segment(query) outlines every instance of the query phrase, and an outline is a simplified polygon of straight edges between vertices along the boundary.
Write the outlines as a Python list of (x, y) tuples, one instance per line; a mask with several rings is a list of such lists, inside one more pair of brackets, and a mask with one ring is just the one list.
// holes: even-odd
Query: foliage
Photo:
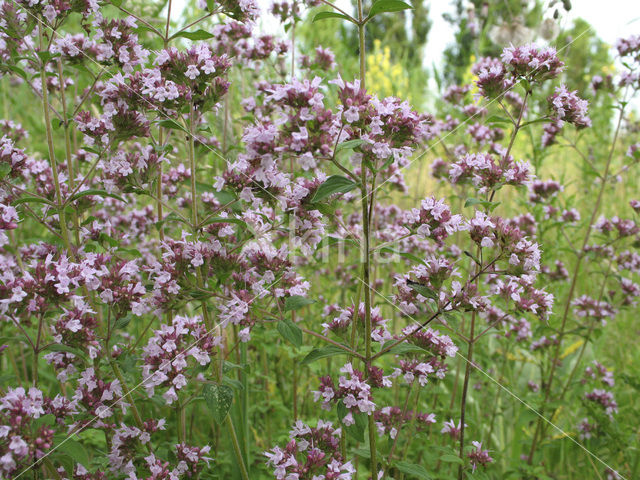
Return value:
[(260, 12), (253, 1), (196, 2), (177, 13), (170, 2), (69, 2), (0, 1), (0, 64), (3, 119), (0, 123), (0, 363), (0, 478), (107, 479), (170, 479), (547, 478), (636, 478), (639, 470), (636, 321), (640, 268), (640, 205), (634, 173), (640, 161), (639, 126), (632, 105), (640, 84), (640, 36), (620, 40), (612, 52), (580, 22), (556, 37), (556, 48), (522, 42), (503, 48), (494, 29), (522, 16), (521, 26), (542, 33), (541, 6), (515, 2), (455, 4), (462, 27), (449, 54), (439, 99), (428, 112), (422, 111), (427, 87), (420, 58), (429, 27), (425, 3), (381, 0), (334, 12), (332, 5), (275, 3), (271, 8), (291, 42), (255, 29)]

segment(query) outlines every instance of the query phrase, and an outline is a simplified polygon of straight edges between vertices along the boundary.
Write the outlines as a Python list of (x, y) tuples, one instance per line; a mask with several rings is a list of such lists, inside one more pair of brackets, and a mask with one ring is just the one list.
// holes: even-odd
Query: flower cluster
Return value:
[[(0, 399), (0, 475), (4, 478), (10, 478), (28, 468), (34, 461), (41, 458), (54, 446), (53, 439), (57, 429), (56, 423), (63, 425), (66, 417), (75, 412), (75, 404), (59, 395), (52, 399), (45, 397), (39, 389), (32, 387), (27, 391), (22, 387), (8, 389), (6, 393)], [(39, 422), (38, 419), (50, 414), (54, 417), (55, 422)]]
[(575, 91), (569, 91), (565, 85), (561, 85), (555, 89), (555, 93), (549, 97), (548, 101), (554, 117), (565, 122), (573, 124), (578, 128), (591, 127), (591, 120), (588, 115), (588, 101), (578, 97)]
[(475, 154), (467, 154), (451, 165), (449, 172), (450, 180), (452, 184), (461, 183), (467, 181), (471, 182), (480, 194), (499, 189), (502, 185), (511, 185), (516, 186), (525, 184), (529, 181), (530, 173), (530, 165), (526, 162), (515, 162), (511, 156), (503, 156), (497, 160), (493, 155), (486, 153), (479, 153)]
[(343, 458), (340, 449), (340, 441), (341, 429), (333, 427), (332, 423), (319, 420), (315, 429), (298, 420), (289, 434), (289, 442), (284, 449), (277, 446), (264, 454), (267, 458), (267, 464), (274, 468), (274, 477), (278, 480), (296, 479), (303, 480), (351, 480), (356, 471), (351, 463)]
[(340, 420), (346, 425), (355, 423), (354, 414), (363, 413), (370, 415), (374, 412), (376, 406), (373, 400), (372, 387), (390, 387), (392, 383), (390, 378), (382, 376), (379, 371), (373, 370), (369, 371), (368, 381), (364, 372), (354, 369), (351, 363), (347, 363), (340, 370), (341, 375), (336, 386), (330, 376), (321, 377), (319, 390), (313, 392), (315, 401), (321, 400), (323, 409), (329, 410), (332, 404), (341, 401), (348, 411), (345, 417)]
[(493, 458), (489, 454), (488, 450), (483, 450), (481, 442), (476, 441), (472, 441), (473, 448), (467, 455), (470, 460), (472, 467), (473, 471), (475, 471), (479, 465), (483, 467), (493, 462)]
[(479, 60), (472, 68), (472, 72), (477, 76), (476, 85), (483, 96), (490, 98), (501, 96), (519, 81), (526, 80), (529, 85), (542, 82), (557, 77), (563, 70), (564, 64), (558, 57), (555, 49), (551, 47), (539, 47), (533, 44), (516, 47), (512, 46), (504, 49), (500, 59), (487, 57)]
[(187, 385), (187, 379), (185, 372), (191, 358), (201, 365), (206, 365), (210, 363), (213, 349), (220, 341), (208, 331), (200, 317), (175, 316), (171, 325), (162, 325), (160, 329), (155, 331), (154, 335), (143, 349), (144, 353), (142, 372), (144, 381), (144, 386), (149, 396), (154, 396), (156, 387), (169, 387), (162, 395), (167, 404), (171, 404), (178, 399), (178, 391)]

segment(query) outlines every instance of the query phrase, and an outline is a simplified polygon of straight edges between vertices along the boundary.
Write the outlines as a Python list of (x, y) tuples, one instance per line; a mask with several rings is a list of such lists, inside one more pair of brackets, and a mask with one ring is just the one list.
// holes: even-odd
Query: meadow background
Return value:
[[(104, 168), (90, 180), (92, 192), (61, 207), (45, 173), (24, 178), (3, 172), (3, 202), (16, 208), (20, 218), (3, 247), (2, 309), (2, 421), (28, 442), (28, 456), (11, 446), (11, 434), (0, 433), (0, 451), (5, 467), (0, 478), (36, 478), (365, 479), (382, 472), (382, 478), (608, 479), (640, 477), (640, 370), (638, 309), (632, 292), (620, 293), (622, 277), (637, 281), (640, 267), (624, 268), (619, 256), (625, 251), (635, 255), (640, 244), (637, 229), (626, 235), (595, 228), (590, 216), (638, 220), (638, 155), (630, 150), (640, 136), (636, 80), (622, 86), (617, 79), (627, 70), (637, 75), (638, 55), (621, 60), (607, 35), (639, 32), (631, 4), (617, 9), (599, 2), (597, 10), (607, 11), (595, 26), (579, 16), (568, 1), (497, 1), (409, 2), (411, 8), (384, 12), (367, 22), (362, 70), (357, 26), (340, 18), (313, 19), (332, 8), (326, 4), (297, 2), (259, 5), (266, 16), (244, 21), (251, 33), (226, 37), (215, 30), (239, 12), (236, 3), (220, 4), (221, 13), (211, 14), (210, 2), (177, 2), (168, 23), (168, 1), (100, 2), (100, 11), (108, 18), (138, 17), (134, 31), (143, 46), (154, 52), (168, 46), (152, 29), (195, 32), (171, 39), (180, 52), (209, 41), (232, 59), (223, 76), (230, 88), (203, 108), (194, 145), (194, 113), (184, 106), (152, 122), (152, 140), (125, 129), (122, 139), (109, 138), (111, 155), (140, 141), (162, 147), (169, 161), (159, 169), (174, 176), (161, 196), (172, 219), (157, 223), (154, 173), (140, 170), (136, 185), (119, 177), (114, 191), (104, 188)], [(525, 341), (515, 341), (508, 324), (482, 319), (488, 332), (475, 347), (473, 363), (466, 361), (470, 309), (430, 325), (457, 345), (461, 354), (446, 359), (447, 374), (419, 388), (397, 376), (393, 386), (376, 394), (376, 405), (435, 414), (435, 424), (422, 428), (416, 420), (388, 420), (403, 432), (397, 441), (384, 431), (372, 446), (372, 423), (355, 425), (363, 431), (339, 431), (333, 457), (351, 465), (331, 474), (325, 464), (292, 474), (269, 456), (285, 450), (296, 419), (315, 427), (324, 418), (338, 427), (344, 420), (344, 403), (324, 411), (313, 397), (324, 374), (337, 378), (345, 360), (335, 343), (365, 349), (367, 329), (340, 337), (322, 331), (335, 312), (359, 304), (365, 293), (357, 278), (362, 256), (345, 231), (362, 238), (359, 196), (336, 189), (326, 193), (321, 211), (326, 226), (316, 243), (295, 243), (275, 202), (246, 201), (239, 190), (216, 188), (217, 180), (247, 149), (249, 127), (291, 111), (266, 105), (270, 86), (319, 77), (327, 104), (348, 105), (328, 82), (339, 76), (349, 83), (363, 74), (368, 94), (407, 100), (412, 111), (427, 114), (435, 125), (457, 117), (459, 125), (416, 139), (403, 169), (404, 180), (376, 191), (376, 207), (411, 211), (426, 197), (445, 198), (453, 212), (470, 219), (479, 211), (516, 222), (539, 246), (544, 268), (535, 285), (553, 294), (556, 303), (547, 318), (519, 312), (532, 326)], [(89, 252), (107, 255), (105, 270), (115, 272), (127, 260), (141, 266), (128, 282), (143, 284), (147, 297), (154, 294), (153, 279), (145, 268), (176, 248), (189, 224), (175, 218), (192, 218), (194, 193), (200, 203), (200, 218), (215, 219), (195, 235), (203, 245), (215, 238), (255, 264), (208, 259), (203, 271), (179, 264), (182, 292), (158, 313), (150, 308), (141, 315), (94, 298), (107, 326), (95, 327), (100, 354), (81, 367), (78, 358), (89, 355), (88, 344), (61, 341), (52, 328), (71, 309), (72, 299), (38, 292), (46, 300), (42, 316), (26, 307), (11, 307), (11, 282), (34, 274), (48, 252), (56, 262), (72, 249), (79, 258)], [(577, 130), (568, 124), (552, 146), (541, 145), (553, 83), (536, 85), (527, 111), (528, 121), (508, 148), (514, 159), (530, 161), (532, 178), (560, 183), (562, 191), (532, 203), (529, 185), (501, 188), (496, 201), (470, 184), (461, 185), (434, 174), (433, 165), (442, 159), (451, 164), (464, 153), (491, 149), (488, 142), (472, 140), (467, 128), (476, 123), (505, 130), (495, 141), (507, 144), (514, 129), (495, 99), (481, 96), (473, 66), (484, 57), (499, 57), (505, 48), (531, 43), (554, 46), (565, 66), (558, 79), (587, 101), (592, 127)], [(282, 269), (301, 276), (309, 284), (298, 293), (277, 294), (269, 288), (241, 322), (210, 329), (220, 339), (211, 352), (215, 369), (189, 363), (189, 380), (176, 404), (166, 405), (160, 394), (147, 394), (143, 386), (124, 398), (141, 412), (116, 410), (106, 423), (73, 431), (93, 416), (76, 377), (91, 365), (97, 377), (135, 387), (144, 382), (145, 344), (176, 316), (225, 318), (228, 303), (239, 290), (234, 276), (263, 266), (249, 254), (264, 247), (255, 228), (273, 222), (274, 238), (266, 234), (270, 246), (287, 244), (291, 253)], [(55, 139), (54, 153), (61, 159), (71, 153), (81, 175), (93, 172), (87, 152), (95, 153), (74, 122), (44, 121), (36, 58), (52, 66), (45, 76), (58, 79), (58, 58), (37, 56), (37, 30), (31, 25), (35, 47), (3, 57), (0, 82), (3, 133), (12, 138), (21, 126), (29, 134), (14, 143), (38, 161), (51, 157), (48, 135)], [(400, 339), (409, 319), (398, 307), (398, 275), (408, 275), (419, 260), (441, 251), (469, 279), (477, 266), (465, 231), (453, 232), (448, 240), (461, 246), (457, 254), (430, 241), (411, 243), (384, 229), (404, 224), (387, 211), (374, 218), (376, 247), (391, 245), (392, 261), (377, 257), (370, 269), (374, 294), (368, 308), (387, 321), (388, 332)], [(57, 431), (48, 448), (36, 445), (44, 423), (15, 424), (10, 398), (20, 386), (76, 400), (75, 412), (46, 426)], [(125, 70), (117, 61), (93, 62), (64, 58), (68, 107), (83, 97), (102, 65), (109, 71), (96, 85)], [(154, 430), (151, 448), (166, 472), (152, 470), (147, 442), (132, 441), (117, 451), (133, 468), (114, 468), (114, 441), (126, 424), (144, 430), (136, 417), (166, 420), (166, 429)], [(584, 372), (596, 359), (614, 378), (615, 414), (586, 399), (592, 379)], [(317, 172), (295, 164), (296, 154), (278, 153), (282, 171), (318, 189)], [(571, 302), (583, 294), (611, 305), (616, 314), (580, 316)], [(534, 345), (561, 332), (556, 382), (548, 396), (545, 388), (556, 344), (540, 351)], [(463, 104), (487, 110), (476, 118), (442, 97), (451, 86), (469, 85)], [(446, 432), (446, 421), (457, 423), (466, 401), (467, 442), (460, 456), (457, 435)], [(415, 350), (408, 348), (380, 357), (380, 366), (388, 376), (403, 354), (415, 361)], [(232, 51), (240, 41), (255, 45), (260, 35), (274, 35), (264, 46), (265, 54)], [(73, 13), (59, 28), (63, 35), (85, 33), (80, 13)], [(210, 447), (182, 466), (176, 443)], [(93, 91), (82, 108), (98, 119), (104, 112), (105, 102)], [(16, 193), (11, 185), (49, 199), (53, 213)], [(56, 238), (64, 208), (69, 219), (72, 248)], [(38, 3), (2, 1), (3, 8), (23, 9), (42, 19)], [(74, 368), (65, 378), (46, 354), (63, 354)], [(211, 228), (215, 222), (236, 228), (230, 241)], [(352, 143), (343, 150), (343, 164), (358, 171), (347, 150), (364, 154)], [(53, 82), (50, 108), (61, 111), (60, 89)], [(327, 176), (341, 174), (339, 166), (328, 162), (316, 168)], [(559, 215), (570, 208), (580, 212), (581, 221), (569, 222)], [(197, 186), (183, 170), (197, 161)], [(318, 46), (332, 51), (333, 61), (318, 60)], [(556, 261), (562, 262), (568, 276), (552, 277)], [(594, 249), (578, 254), (587, 231)], [(587, 435), (578, 427), (584, 418), (597, 427)], [(357, 7), (345, 2), (336, 5), (356, 16)], [(568, 301), (568, 322), (565, 330), (561, 312)], [(246, 108), (255, 97), (265, 110)], [(470, 379), (462, 401), (461, 392), (466, 371)], [(374, 469), (370, 458), (377, 448), (379, 466)], [(5, 20), (3, 39), (14, 39)], [(569, 279), (580, 257), (574, 288)], [(252, 339), (244, 341), (242, 329), (249, 326)], [(474, 453), (471, 440), (483, 442)], [(93, 297), (78, 286), (77, 295)], [(287, 130), (280, 140), (289, 146)], [(492, 461), (479, 461), (484, 451)]]

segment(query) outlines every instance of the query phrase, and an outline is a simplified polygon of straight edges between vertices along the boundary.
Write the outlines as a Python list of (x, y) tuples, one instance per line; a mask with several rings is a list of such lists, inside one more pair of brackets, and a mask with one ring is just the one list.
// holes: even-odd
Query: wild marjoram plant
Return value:
[[(313, 21), (338, 19), (358, 30), (360, 76), (347, 82), (336, 73), (333, 53), (321, 47), (286, 58), (290, 45), (253, 30), (260, 11), (254, 1), (197, 1), (200, 16), (179, 27), (171, 1), (143, 6), (116, 1), (0, 0), (0, 66), (6, 105), (25, 101), (0, 123), (0, 308), (2, 333), (0, 395), (0, 478), (107, 479), (240, 479), (317, 480), (369, 478), (547, 478), (555, 472), (548, 446), (564, 400), (574, 401), (578, 441), (609, 478), (632, 478), (638, 467), (623, 449), (593, 452), (582, 444), (607, 433), (617, 411), (612, 371), (599, 362), (584, 365), (586, 345), (619, 310), (634, 306), (640, 291), (632, 276), (640, 274), (639, 229), (633, 220), (601, 216), (605, 194), (640, 156), (639, 144), (624, 147), (628, 160), (620, 166), (620, 140), (628, 101), (639, 88), (640, 36), (618, 42), (617, 50), (627, 66), (620, 78), (593, 79), (594, 94), (620, 98), (614, 132), (600, 132), (608, 147), (603, 170), (598, 172), (599, 147), (584, 144), (581, 135), (591, 124), (586, 101), (559, 81), (564, 65), (554, 48), (530, 45), (506, 47), (500, 58), (482, 58), (474, 67), (475, 85), (451, 86), (444, 94), (445, 107), (436, 115), (417, 113), (405, 100), (377, 97), (366, 91), (365, 27), (374, 16), (411, 8), (401, 0), (358, 1), (353, 15), (324, 0), (331, 10), (316, 13)], [(546, 152), (566, 140), (598, 178), (595, 199), (585, 206), (563, 196), (560, 182), (536, 178)], [(453, 201), (431, 195), (407, 209), (388, 201), (409, 192), (404, 175), (423, 150), (442, 150), (445, 158), (432, 161), (433, 175), (447, 185)], [(528, 412), (536, 404), (538, 416), (512, 429), (515, 461), (506, 447), (497, 452), (498, 393), (482, 398), (482, 386), (470, 382), (477, 369), (520, 401), (510, 406)], [(283, 23), (300, 21), (300, 4), (275, 4)], [(563, 366), (568, 337), (583, 336), (575, 363)], [(533, 165), (519, 159), (516, 138), (530, 136)], [(602, 275), (582, 293), (579, 279), (586, 269)], [(564, 259), (559, 250), (538, 247), (564, 241), (576, 259)], [(526, 212), (512, 217), (496, 215), (509, 202)], [(337, 245), (342, 253), (337, 263), (322, 265)], [(449, 362), (458, 355), (464, 361), (448, 376)], [(525, 403), (521, 386), (540, 398)], [(631, 199), (630, 210), (640, 211), (640, 199)], [(457, 199), (469, 215), (454, 212)], [(31, 136), (16, 120), (32, 125)], [(554, 297), (562, 308), (552, 316)], [(584, 223), (578, 209), (589, 209)]]

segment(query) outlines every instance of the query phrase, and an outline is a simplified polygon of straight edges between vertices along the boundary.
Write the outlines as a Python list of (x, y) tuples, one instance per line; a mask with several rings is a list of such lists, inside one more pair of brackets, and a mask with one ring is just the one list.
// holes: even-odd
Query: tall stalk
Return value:
[[(69, 255), (73, 256), (66, 220), (64, 209), (64, 204), (61, 191), (58, 173), (58, 166), (56, 161), (51, 121), (49, 107), (48, 91), (47, 87), (46, 62), (42, 60), (40, 62), (40, 73), (42, 96), (42, 104), (50, 166), (52, 170), (52, 174), (56, 197), (56, 202), (59, 222), (61, 230), (62, 238)], [(45, 47), (43, 29), (44, 27), (42, 19), (38, 19), (38, 35), (40, 51), (44, 51)]]
[(571, 305), (574, 296), (581, 267), (585, 254), (585, 249), (590, 238), (591, 232), (599, 211), (603, 196), (608, 180), (610, 168), (621, 126), (624, 117), (624, 113), (626, 102), (622, 101), (614, 135), (605, 166), (598, 195), (595, 202), (581, 247), (577, 254), (576, 262), (572, 276), (569, 291), (565, 300), (560, 330), (559, 331), (555, 348), (550, 367), (550, 372), (547, 381), (543, 383), (544, 395), (544, 400), (540, 409), (540, 414), (538, 418), (527, 463), (531, 464), (537, 447), (542, 435), (543, 420), (546, 405), (550, 399), (552, 387), (560, 355), (562, 341), (566, 333), (567, 320)]
[[(474, 310), (471, 315), (470, 330), (468, 341), (468, 346), (465, 370), (465, 374), (463, 382), (460, 412), (460, 431), (459, 454), (460, 459), (464, 459), (464, 447), (466, 404), (467, 397), (474, 352), (476, 316), (476, 311)], [(460, 463), (458, 471), (458, 479), (463, 480), (464, 470), (464, 463)], [(476, 258), (481, 259), (481, 249), (479, 246), (476, 251)], [(482, 270), (482, 264), (478, 266), (474, 261), (474, 268), (477, 272)]]
[[(66, 155), (69, 188), (71, 192), (75, 191), (75, 183), (71, 144), (70, 128), (66, 101), (64, 77), (62, 62), (59, 58), (57, 64), (60, 89), (60, 98), (62, 105), (62, 109), (64, 120), (65, 151)], [(72, 218), (74, 226), (75, 239), (76, 245), (80, 245), (80, 230), (78, 216), (75, 207), (72, 212)]]
[[(368, 372), (371, 365), (372, 356), (371, 339), (372, 326), (371, 315), (371, 276), (370, 253), (370, 195), (367, 185), (367, 172), (366, 165), (362, 161), (361, 166), (361, 190), (363, 235), (361, 259), (362, 263), (362, 271), (365, 323), (365, 364)], [(365, 27), (362, 0), (358, 0), (357, 6), (358, 22), (359, 48), (360, 69), (359, 73), (360, 81), (360, 89), (366, 89)], [(376, 438), (377, 434), (374, 416), (368, 415), (368, 430), (371, 464), (372, 478), (377, 478), (378, 467), (376, 445)], [(359, 312), (359, 304), (354, 311)]]

